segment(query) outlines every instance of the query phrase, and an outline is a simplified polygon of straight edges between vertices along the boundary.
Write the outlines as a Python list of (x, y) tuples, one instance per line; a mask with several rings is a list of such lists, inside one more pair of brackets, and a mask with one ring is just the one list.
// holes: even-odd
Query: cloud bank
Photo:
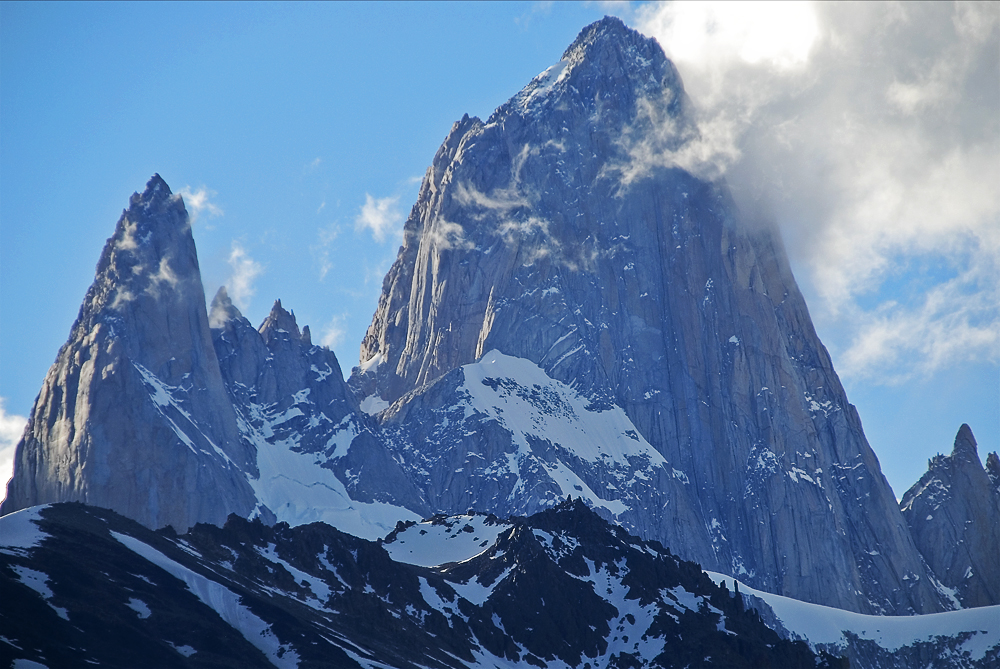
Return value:
[(994, 3), (867, 3), (674, 3), (639, 7), (632, 21), (641, 32), (656, 37), (680, 70), (687, 90), (702, 114), (699, 129), (722, 159), (718, 165), (745, 211), (777, 220), (795, 266), (803, 269), (820, 303), (810, 305), (820, 322), (848, 324), (843, 340), (831, 342), (842, 374), (894, 383), (962, 362), (1000, 362), (1000, 190), (1000, 61), (1000, 6)]

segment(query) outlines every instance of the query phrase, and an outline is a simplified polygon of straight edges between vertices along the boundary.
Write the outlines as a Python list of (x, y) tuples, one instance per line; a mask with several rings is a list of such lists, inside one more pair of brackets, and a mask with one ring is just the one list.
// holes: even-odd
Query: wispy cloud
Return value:
[(222, 209), (210, 200), (218, 194), (214, 191), (210, 190), (203, 186), (195, 190), (186, 185), (175, 193), (182, 197), (190, 218), (192, 225), (196, 222), (202, 213), (207, 213), (208, 217), (222, 216), (224, 213)]
[(318, 238), (318, 242), (311, 249), (320, 266), (319, 280), (323, 281), (334, 265), (333, 257), (334, 253), (334, 243), (341, 231), (340, 225), (336, 223), (332, 223), (319, 229), (317, 234)]
[(460, 225), (441, 218), (437, 218), (430, 222), (422, 237), (421, 244), (425, 240), (436, 248), (442, 250), (448, 249), (471, 250), (475, 245), (466, 237), (464, 229)]
[[(724, 174), (742, 208), (771, 212), (781, 229), (794, 264), (806, 271), (798, 278), (819, 301), (810, 305), (818, 323), (853, 323), (831, 344), (845, 376), (870, 374), (874, 380), (897, 381), (912, 373), (928, 374), (959, 359), (996, 361), (996, 340), (987, 334), (1000, 331), (995, 275), (1000, 263), (1000, 190), (1000, 124), (995, 103), (1000, 97), (1000, 12), (985, 3), (906, 3), (854, 5), (827, 3), (671, 3), (641, 7), (635, 15), (639, 30), (657, 37), (681, 72), (685, 86), (705, 119), (718, 119), (732, 148)], [(905, 300), (900, 298), (898, 282), (912, 264), (941, 264), (950, 271)], [(741, 20), (738, 12), (750, 12), (769, 21)]]
[(0, 397), (0, 503), (6, 498), (7, 484), (13, 474), (15, 450), (17, 443), (23, 434), (27, 421), (27, 417), (7, 413), (5, 406), (6, 398)]
[(324, 326), (321, 336), (321, 345), (329, 349), (333, 349), (343, 343), (346, 333), (345, 323), (348, 319), (348, 314), (341, 314), (331, 318), (331, 320)]
[(374, 239), (379, 243), (384, 243), (389, 236), (398, 237), (402, 235), (402, 225), (404, 218), (398, 207), (400, 197), (396, 196), (376, 199), (366, 192), (366, 201), (355, 220), (356, 230), (369, 229)]
[(679, 168), (706, 180), (719, 179), (740, 157), (738, 124), (724, 111), (693, 119), (672, 117), (666, 112), (672, 93), (665, 90), (664, 99), (643, 98), (637, 101), (637, 114), (633, 122), (624, 129), (618, 143), (622, 155), (621, 159), (609, 161), (602, 169), (600, 177), (616, 176), (623, 192), (635, 181), (650, 177), (658, 170), (666, 168)]
[(227, 291), (233, 303), (242, 311), (246, 311), (250, 305), (251, 299), (255, 292), (254, 282), (264, 269), (261, 264), (252, 259), (240, 243), (234, 240), (228, 260), (232, 272), (226, 283)]
[(539, 0), (530, 4), (527, 11), (514, 19), (514, 23), (523, 29), (527, 29), (535, 17), (549, 15), (555, 3), (551, 0)]
[(954, 278), (931, 288), (920, 304), (910, 307), (890, 301), (884, 302), (871, 312), (853, 308), (857, 321), (856, 336), (842, 356), (841, 373), (855, 378), (874, 379), (889, 385), (904, 383), (914, 378), (928, 377), (938, 371), (964, 363), (977, 361), (1000, 362), (1000, 294), (995, 277), (1000, 276), (1000, 264), (988, 268), (974, 267)]

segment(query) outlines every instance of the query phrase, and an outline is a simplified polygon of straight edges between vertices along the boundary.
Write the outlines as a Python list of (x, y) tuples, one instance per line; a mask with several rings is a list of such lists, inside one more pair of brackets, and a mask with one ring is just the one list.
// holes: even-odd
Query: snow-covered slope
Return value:
[(669, 463), (639, 433), (620, 406), (588, 397), (561, 381), (550, 378), (536, 363), (490, 350), (477, 362), (462, 366), (434, 384), (400, 400), (379, 415), (390, 448), (401, 457), (408, 474), (424, 492), (433, 509), (477, 509), (501, 515), (530, 514), (553, 505), (569, 496), (579, 497), (606, 516), (637, 532), (651, 529), (639, 523), (655, 523), (666, 516), (639, 511), (653, 504), (666, 508), (672, 489), (689, 484), (688, 477)]
[(332, 351), (312, 344), (308, 326), (300, 332), (294, 316), (276, 301), (267, 319), (256, 330), (233, 304), (223, 287), (214, 298), (211, 308), (213, 341), (225, 384), (232, 400), (240, 433), (256, 457), (256, 471), (246, 474), (257, 499), (256, 513), (268, 522), (275, 520), (295, 525), (321, 520), (361, 538), (375, 539), (387, 534), (399, 520), (417, 520), (428, 511), (419, 493), (387, 451), (344, 383), (339, 363)]
[[(852, 668), (879, 667), (995, 667), (1000, 660), (1000, 606), (989, 606), (931, 614), (908, 616), (881, 616), (867, 615), (809, 603), (754, 589), (742, 583), (737, 586), (731, 577), (713, 572), (706, 572), (715, 582), (740, 591), (744, 595), (759, 601), (750, 603), (759, 607), (770, 625), (785, 632), (788, 637), (805, 640), (814, 648), (849, 656)], [(929, 662), (920, 660), (929, 656)]]
[(466, 561), (484, 553), (494, 544), (501, 533), (511, 527), (511, 522), (501, 520), (492, 515), (474, 515), (440, 516), (414, 524), (407, 524), (389, 534), (382, 545), (394, 561), (418, 566), (431, 567)]

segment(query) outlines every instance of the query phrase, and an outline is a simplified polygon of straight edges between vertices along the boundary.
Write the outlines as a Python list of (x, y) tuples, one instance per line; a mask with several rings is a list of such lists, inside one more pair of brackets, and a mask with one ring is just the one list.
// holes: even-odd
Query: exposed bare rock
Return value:
[[(559, 61), (484, 121), (467, 117), (455, 124), (428, 170), (367, 336), (352, 385), (371, 406), (398, 403), (380, 415), (414, 478), (434, 482), (428, 494), (451, 513), (474, 498), (485, 505), (506, 487), (525, 511), (579, 490), (572, 443), (535, 441), (515, 448), (521, 434), (484, 415), (477, 436), (427, 444), (426, 436), (457, 428), (447, 409), (464, 401), (456, 369), (479, 362), (489, 351), (535, 363), (552, 381), (567, 385), (598, 407), (618, 407), (669, 467), (670, 482), (635, 500), (614, 485), (593, 490), (606, 510), (628, 506), (613, 517), (709, 568), (741, 577), (763, 590), (864, 612), (936, 611), (942, 606), (845, 392), (815, 331), (776, 232), (746, 226), (723, 181), (715, 178), (678, 73), (656, 44), (609, 17), (585, 29)], [(535, 471), (519, 485), (503, 481)], [(444, 400), (447, 388), (460, 393)]]
[(376, 423), (359, 409), (357, 401), (347, 387), (338, 361), (332, 350), (312, 344), (307, 325), (300, 333), (295, 317), (277, 301), (260, 328), (254, 329), (221, 288), (212, 302), (213, 341), (243, 439), (256, 454), (259, 474), (251, 478), (262, 517), (297, 524), (323, 519), (353, 533), (374, 538), (390, 530), (402, 517), (413, 517), (413, 510), (430, 513), (423, 497), (382, 443)]
[(988, 454), (986, 465), (986, 471), (991, 482), (992, 486), (997, 493), (1000, 494), (1000, 459), (995, 451)]
[(111, 508), (154, 529), (170, 524), (182, 532), (197, 522), (223, 523), (230, 512), (246, 515), (254, 507), (254, 496), (245, 476), (256, 471), (253, 453), (242, 441), (214, 353), (195, 246), (184, 204), (156, 174), (141, 195), (134, 193), (98, 263), (95, 281), (88, 291), (69, 338), (48, 373), (15, 456), (15, 470), (2, 513), (47, 502), (76, 501)]
[[(1000, 496), (995, 481), (979, 459), (976, 441), (968, 425), (963, 424), (958, 432), (951, 455), (937, 455), (928, 462), (928, 471), (904, 494), (900, 505), (917, 547), (942, 584), (954, 590), (956, 596), (965, 608), (1000, 604)], [(992, 452), (987, 461), (996, 470), (997, 456)]]

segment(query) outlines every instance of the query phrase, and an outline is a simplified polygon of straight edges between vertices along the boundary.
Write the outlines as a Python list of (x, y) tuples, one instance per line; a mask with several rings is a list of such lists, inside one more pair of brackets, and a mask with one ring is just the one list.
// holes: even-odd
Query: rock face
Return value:
[(156, 174), (141, 195), (135, 193), (102, 252), (96, 275), (68, 339), (47, 375), (15, 454), (15, 470), (2, 513), (52, 501), (79, 501), (116, 510), (151, 527), (170, 525), (183, 530), (200, 521), (223, 522), (230, 512), (249, 513), (254, 505), (254, 494), (245, 477), (257, 471), (252, 451), (244, 446), (213, 349), (197, 257), (184, 202)]
[(900, 506), (915, 542), (925, 560), (942, 584), (952, 589), (964, 607), (974, 607), (1000, 604), (1000, 494), (996, 481), (997, 453), (990, 453), (987, 460), (989, 472), (983, 466), (979, 458), (976, 441), (968, 425), (963, 424), (958, 432), (951, 455), (937, 455), (928, 462), (928, 471), (903, 496)]
[[(559, 61), (484, 121), (467, 117), (455, 124), (428, 171), (405, 229), (404, 243), (388, 275), (351, 384), (368, 404), (393, 407), (378, 414), (393, 448), (439, 510), (529, 511), (579, 493), (642, 536), (657, 539), (711, 569), (733, 574), (765, 590), (863, 612), (938, 611), (941, 601), (907, 532), (892, 493), (814, 328), (776, 232), (745, 226), (722, 181), (711, 179), (710, 165), (697, 161), (704, 149), (678, 74), (657, 43), (608, 18), (586, 28)], [(605, 469), (576, 452), (573, 441), (526, 431), (469, 400), (472, 385), (534, 403), (539, 415), (566, 408), (548, 405), (516, 376), (470, 370), (492, 352), (533, 364), (547, 379), (538, 388), (561, 384), (587, 400), (593, 420), (619, 409), (635, 432), (635, 444), (652, 447), (633, 463), (628, 453)]]
[(207, 313), (194, 242), (184, 204), (157, 175), (141, 195), (135, 194), (105, 248), (78, 319), (44, 383), (15, 456), (15, 472), (2, 513), (44, 503), (74, 501), (110, 508), (153, 529), (169, 525), (182, 532), (198, 522), (222, 524), (231, 513), (299, 524), (322, 519), (367, 539), (382, 536), (401, 519), (416, 519), (431, 512), (423, 497), (376, 435), (375, 423), (360, 410), (332, 351), (311, 344), (308, 327), (300, 332), (294, 317), (277, 302), (260, 329), (253, 328), (221, 289)]
[(360, 535), (375, 538), (390, 530), (399, 519), (415, 517), (413, 511), (429, 516), (430, 509), (419, 492), (381, 442), (375, 423), (360, 410), (353, 394), (347, 389), (339, 363), (331, 350), (312, 344), (308, 326), (300, 332), (294, 316), (277, 301), (259, 329), (255, 329), (233, 304), (222, 287), (212, 302), (211, 315), (213, 340), (225, 384), (230, 394), (242, 437), (256, 452), (260, 476), (250, 477), (263, 517), (297, 524), (322, 519)]
[(1000, 459), (995, 451), (988, 455), (986, 463), (986, 471), (991, 482), (993, 489), (1000, 495)]

